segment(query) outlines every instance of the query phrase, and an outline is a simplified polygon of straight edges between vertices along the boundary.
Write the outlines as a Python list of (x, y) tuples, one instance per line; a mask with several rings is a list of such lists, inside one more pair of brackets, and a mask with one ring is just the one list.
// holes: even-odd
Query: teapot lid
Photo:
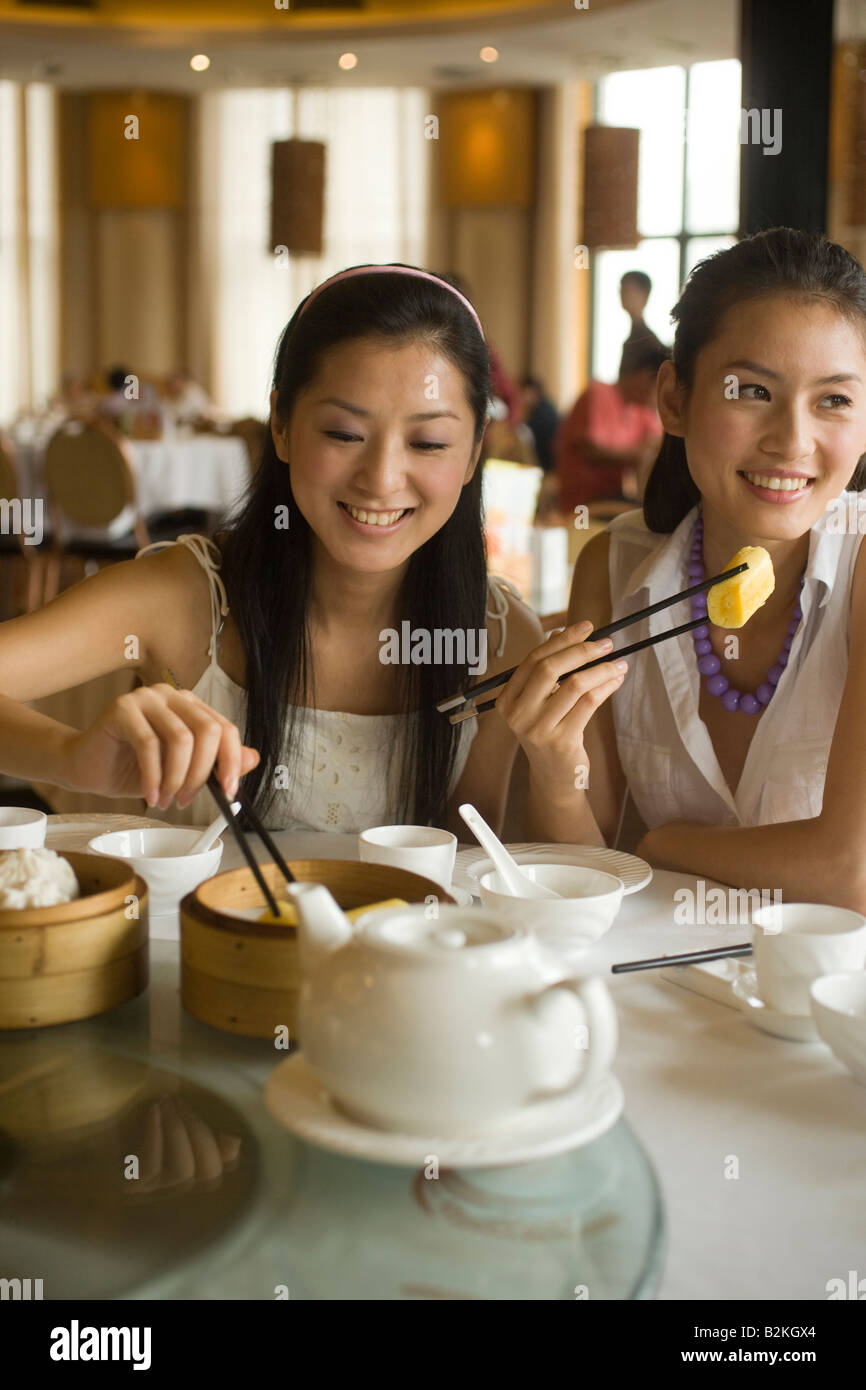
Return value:
[(420, 904), (414, 907), (389, 909), (372, 914), (368, 924), (361, 919), (358, 930), (369, 945), (394, 951), (444, 960), (475, 955), (477, 951), (505, 945), (526, 938), (526, 932), (520, 927), (504, 920), (495, 913), (481, 909), (442, 905), (435, 917), (428, 917), (426, 907)]

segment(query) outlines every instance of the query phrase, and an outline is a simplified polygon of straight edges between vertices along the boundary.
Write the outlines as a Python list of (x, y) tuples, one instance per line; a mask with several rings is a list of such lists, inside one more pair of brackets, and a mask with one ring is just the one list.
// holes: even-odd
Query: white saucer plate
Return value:
[[(603, 847), (530, 842), (506, 845), (507, 850), (518, 863), (540, 863), (574, 864), (599, 870), (618, 877), (623, 883), (626, 896), (648, 886), (654, 874), (649, 864), (636, 856)], [(457, 852), (453, 877), (454, 885), (470, 891), (477, 897), (480, 893), (478, 882), (480, 876), (494, 868), (492, 861), (478, 848), (470, 848)]]
[(801, 1042), (821, 1042), (814, 1018), (810, 1015), (795, 1015), (783, 1013), (769, 1008), (763, 1001), (758, 990), (757, 976), (755, 970), (745, 970), (731, 985), (734, 996), (739, 1000), (743, 1011), (753, 1024), (762, 1031), (785, 1040)]
[(443, 1167), (463, 1169), (509, 1167), (557, 1155), (589, 1144), (610, 1129), (622, 1113), (624, 1098), (618, 1078), (609, 1073), (587, 1091), (581, 1089), (571, 1098), (545, 1106), (543, 1115), (527, 1117), (526, 1123), (508, 1133), (474, 1140), (411, 1135), (369, 1128), (349, 1118), (337, 1108), (302, 1055), (298, 1053), (279, 1064), (266, 1080), (264, 1096), (268, 1111), (283, 1127), (310, 1144), (347, 1156), (396, 1166), (423, 1167), (433, 1154)]
[(116, 814), (71, 813), (49, 815), (47, 819), (45, 847), (56, 851), (63, 850), (72, 852), (89, 853), (89, 841), (100, 834), (133, 829), (156, 828), (174, 828), (167, 822), (150, 817)]

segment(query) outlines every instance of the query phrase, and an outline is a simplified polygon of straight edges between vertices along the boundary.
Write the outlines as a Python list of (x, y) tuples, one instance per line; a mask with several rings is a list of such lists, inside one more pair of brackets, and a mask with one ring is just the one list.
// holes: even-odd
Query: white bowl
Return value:
[(223, 842), (221, 838), (206, 852), (189, 855), (188, 850), (201, 835), (201, 828), (155, 828), (122, 830), (99, 835), (89, 841), (88, 848), (91, 853), (128, 861), (148, 884), (150, 892), (150, 913), (153, 918), (175, 911), (184, 896), (217, 872), (223, 852)]
[(482, 902), (521, 922), (554, 949), (584, 945), (596, 940), (609, 930), (619, 911), (625, 887), (619, 878), (596, 869), (560, 863), (520, 864), (527, 877), (561, 895), (561, 901), (520, 898), (510, 893), (496, 870), (481, 874), (478, 881)]
[(31, 808), (0, 807), (0, 851), (22, 848), (39, 848), (44, 846), (46, 837), (47, 817), (45, 813)]
[(812, 1012), (819, 1034), (836, 1056), (862, 1084), (866, 1084), (866, 972), (858, 971), (825, 975), (813, 981), (810, 990)]

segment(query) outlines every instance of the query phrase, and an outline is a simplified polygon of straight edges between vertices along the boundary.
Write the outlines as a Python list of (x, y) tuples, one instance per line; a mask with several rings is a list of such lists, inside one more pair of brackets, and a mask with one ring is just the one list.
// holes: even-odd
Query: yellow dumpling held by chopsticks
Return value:
[(748, 546), (740, 549), (731, 559), (725, 569), (730, 569), (744, 563), (748, 563), (748, 569), (712, 587), (707, 594), (708, 620), (716, 626), (729, 629), (742, 627), (767, 600), (775, 589), (775, 578), (770, 554), (762, 547)]

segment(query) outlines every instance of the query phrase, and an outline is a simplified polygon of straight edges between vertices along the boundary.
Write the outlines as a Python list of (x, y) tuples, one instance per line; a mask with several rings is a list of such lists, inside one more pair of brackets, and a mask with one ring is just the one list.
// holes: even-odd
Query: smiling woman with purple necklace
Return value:
[[(697, 874), (749, 889), (776, 889), (790, 900), (833, 903), (866, 911), (866, 565), (860, 543), (866, 520), (860, 497), (866, 447), (866, 272), (843, 248), (813, 234), (777, 228), (746, 239), (696, 266), (672, 315), (678, 325), (671, 360), (660, 367), (656, 401), (666, 433), (643, 498), (643, 510), (621, 516), (583, 549), (576, 567), (569, 615), (601, 626), (724, 570), (741, 546), (762, 546), (771, 556), (776, 583), (770, 598), (737, 633), (706, 623), (633, 658), (627, 679), (568, 748), (537, 747), (535, 760), (548, 756), (549, 803), (538, 809), (535, 831), (561, 840), (616, 844), (628, 791), (647, 830), (637, 849), (659, 867)], [(628, 634), (636, 640), (685, 620), (674, 611), (654, 616)], [(581, 785), (562, 770), (570, 761), (588, 769)], [(706, 597), (691, 599), (692, 617), (707, 616)], [(506, 691), (497, 708), (515, 726)]]

